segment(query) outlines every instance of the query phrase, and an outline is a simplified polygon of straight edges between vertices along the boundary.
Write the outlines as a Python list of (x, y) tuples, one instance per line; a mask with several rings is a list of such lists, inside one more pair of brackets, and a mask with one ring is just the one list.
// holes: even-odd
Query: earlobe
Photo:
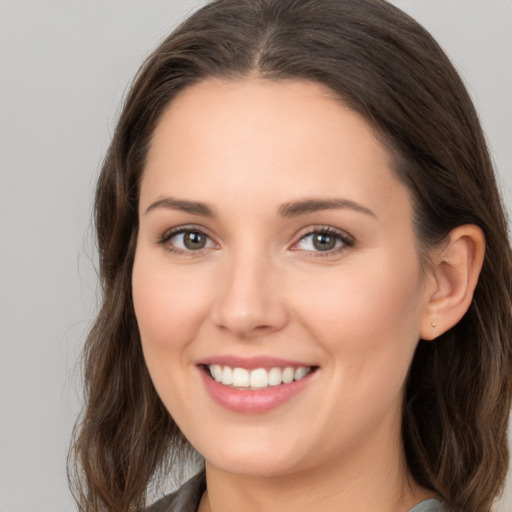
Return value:
[(437, 252), (432, 255), (433, 265), (430, 271), (429, 283), (426, 290), (426, 303), (420, 331), (421, 339), (431, 340), (436, 338), (454, 326), (465, 314), (471, 303), (482, 266), (485, 252), (485, 237), (481, 229), (475, 225), (464, 225), (456, 228), (449, 233), (446, 244)]

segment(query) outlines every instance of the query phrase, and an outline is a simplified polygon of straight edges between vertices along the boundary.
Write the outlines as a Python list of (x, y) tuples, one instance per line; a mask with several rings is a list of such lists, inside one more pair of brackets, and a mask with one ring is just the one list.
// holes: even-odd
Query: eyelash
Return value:
[[(335, 238), (337, 242), (341, 242), (340, 246), (326, 251), (305, 251), (308, 255), (308, 257), (331, 257), (338, 254), (346, 249), (354, 246), (355, 242), (354, 238), (345, 232), (328, 226), (320, 226), (316, 227), (308, 228), (308, 231), (303, 235), (300, 238), (297, 242), (293, 244), (293, 248), (301, 242), (315, 235), (323, 235)], [(301, 249), (292, 249), (296, 251)]]
[(204, 251), (209, 249), (209, 247), (196, 250), (187, 249), (183, 249), (170, 245), (170, 241), (175, 237), (181, 234), (190, 233), (197, 233), (206, 237), (212, 243), (212, 238), (205, 232), (203, 228), (189, 225), (190, 226), (183, 226), (171, 229), (163, 233), (161, 237), (158, 239), (157, 244), (165, 247), (167, 251), (180, 255), (191, 255), (200, 256)]
[[(345, 232), (328, 226), (310, 227), (307, 232), (300, 237), (298, 241), (294, 243), (291, 250), (300, 251), (300, 249), (292, 249), (296, 246), (308, 238), (317, 235), (323, 235), (336, 238), (336, 242), (341, 242), (341, 246), (324, 251), (316, 250), (318, 251), (310, 250), (303, 251), (310, 257), (327, 257), (336, 255), (348, 248), (353, 247), (355, 243), (355, 239)], [(180, 234), (191, 233), (197, 233), (206, 237), (211, 243), (215, 244), (210, 236), (205, 232), (203, 228), (194, 226), (184, 226), (165, 231), (156, 243), (164, 247), (170, 252), (180, 255), (182, 254), (199, 256), (206, 250), (212, 247), (207, 247), (196, 250), (188, 249), (182, 249), (169, 244), (172, 239)]]

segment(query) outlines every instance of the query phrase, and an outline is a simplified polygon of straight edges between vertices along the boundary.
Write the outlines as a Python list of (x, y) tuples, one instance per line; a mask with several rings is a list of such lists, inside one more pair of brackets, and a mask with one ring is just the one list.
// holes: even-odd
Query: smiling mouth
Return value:
[(239, 367), (222, 366), (217, 364), (207, 365), (203, 365), (206, 373), (214, 380), (219, 383), (232, 388), (252, 390), (260, 390), (272, 387), (275, 387), (301, 380), (314, 371), (318, 368), (313, 366), (286, 367), (258, 368), (250, 370)]

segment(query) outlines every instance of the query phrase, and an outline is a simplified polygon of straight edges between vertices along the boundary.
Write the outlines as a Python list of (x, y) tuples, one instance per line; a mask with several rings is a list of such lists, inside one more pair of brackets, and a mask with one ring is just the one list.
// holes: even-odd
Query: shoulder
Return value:
[(175, 492), (164, 497), (146, 509), (146, 512), (196, 512), (200, 501), (206, 487), (205, 472), (200, 472), (185, 483)]
[(442, 501), (434, 498), (423, 501), (412, 508), (407, 512), (445, 512), (445, 508)]

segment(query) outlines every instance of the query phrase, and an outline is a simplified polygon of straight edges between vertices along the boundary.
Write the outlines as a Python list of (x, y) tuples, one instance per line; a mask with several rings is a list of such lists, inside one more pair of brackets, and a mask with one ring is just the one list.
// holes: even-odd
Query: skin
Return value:
[[(433, 494), (414, 483), (407, 472), (400, 433), (401, 411), (405, 380), (419, 337), (434, 338), (443, 326), (440, 305), (444, 296), (453, 290), (452, 280), (421, 268), (414, 235), (410, 192), (394, 176), (389, 155), (363, 117), (341, 105), (322, 85), (296, 81), (273, 82), (253, 77), (237, 81), (206, 80), (181, 92), (166, 110), (155, 131), (140, 189), (140, 224), (133, 274), (133, 297), (145, 358), (156, 390), (184, 434), (206, 460), (208, 491), (203, 498), (200, 510), (224, 511), (286, 510), (373, 512), (404, 511)], [(296, 360), (319, 367), (302, 391), (275, 409), (259, 414), (236, 413), (223, 408), (208, 395), (196, 363), (203, 358), (227, 354), (247, 357), (265, 355)], [(350, 204), (283, 217), (283, 205), (307, 199), (343, 199)], [(170, 229), (186, 226), (207, 234), (205, 248), (187, 250), (180, 235), (161, 240)], [(336, 248), (323, 252), (313, 247), (311, 233), (327, 227), (335, 231)], [(181, 210), (167, 198), (205, 203), (214, 215)], [(461, 233), (458, 246), (470, 247), (467, 234)]]

